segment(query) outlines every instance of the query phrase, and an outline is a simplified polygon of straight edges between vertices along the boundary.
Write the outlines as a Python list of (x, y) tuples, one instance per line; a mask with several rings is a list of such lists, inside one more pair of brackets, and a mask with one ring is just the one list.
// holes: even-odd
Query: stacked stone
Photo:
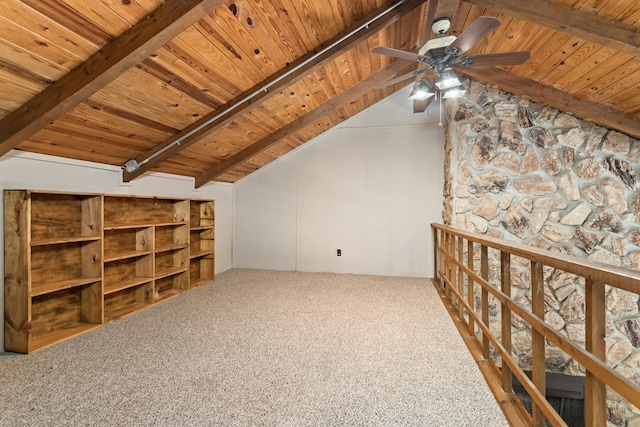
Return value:
[[(471, 81), (467, 96), (447, 106), (445, 182), (443, 220), (454, 227), (610, 264), (640, 270), (640, 196), (637, 192), (636, 169), (640, 168), (640, 141), (615, 131), (609, 130), (546, 106), (528, 101), (491, 86)], [(638, 295), (607, 287), (607, 363), (629, 379), (640, 385), (640, 315)], [(584, 280), (574, 275), (548, 267), (544, 271), (545, 282), (546, 322), (557, 331), (576, 342), (583, 344), (585, 339), (584, 312)], [(512, 264), (513, 297), (523, 304), (530, 307), (530, 276), (527, 260), (516, 259)], [(513, 349), (522, 367), (530, 368), (531, 333), (528, 325), (514, 315)], [(615, 425), (640, 426), (640, 410), (622, 404), (619, 397), (609, 392), (609, 421)], [(585, 371), (560, 350), (552, 347), (547, 350), (547, 367), (549, 371), (580, 375)], [(500, 259), (491, 261), (490, 278), (496, 282)], [(494, 318), (492, 328), (499, 331), (499, 319)]]

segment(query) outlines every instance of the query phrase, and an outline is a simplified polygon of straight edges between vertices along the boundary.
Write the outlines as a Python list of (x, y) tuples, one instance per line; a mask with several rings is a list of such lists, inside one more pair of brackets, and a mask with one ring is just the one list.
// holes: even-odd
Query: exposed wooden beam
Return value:
[(404, 61), (399, 60), (380, 70), (307, 113), (259, 140), (247, 147), (221, 161), (213, 167), (196, 177), (195, 183), (196, 187), (200, 187), (210, 181), (222, 175), (233, 168), (272, 146), (306, 126), (334, 112), (343, 106), (356, 100), (371, 90), (377, 85), (387, 81), (413, 65)]
[[(191, 125), (147, 152), (139, 156), (134, 160), (141, 166), (133, 172), (123, 170), (123, 178), (125, 182), (132, 180), (188, 147), (204, 137), (219, 129), (244, 114), (249, 112), (263, 101), (267, 100), (281, 91), (383, 29), (424, 3), (427, 0), (407, 0), (381, 18), (370, 23), (366, 27), (356, 31), (360, 27), (367, 23), (373, 18), (389, 8), (388, 5), (360, 20), (322, 45), (298, 59), (286, 68), (279, 71)], [(318, 57), (310, 61), (318, 52), (322, 52)], [(269, 86), (269, 90), (261, 89)], [(295, 72), (289, 71), (296, 68)]]
[(465, 0), (469, 3), (524, 20), (533, 22), (570, 35), (640, 57), (640, 29), (635, 26), (609, 18), (590, 13), (554, 2), (543, 0)]
[(0, 156), (5, 154), (52, 122), (66, 113), (114, 80), (124, 72), (143, 60), (180, 33), (222, 4), (224, 0), (183, 0), (179, 1), (165, 1), (153, 12), (112, 41), (75, 68), (0, 121)]
[(456, 67), (456, 71), (469, 77), (485, 83), (497, 86), (506, 91), (572, 114), (582, 119), (591, 121), (602, 126), (622, 132), (636, 139), (640, 139), (640, 118), (617, 111), (597, 103), (584, 99), (579, 99), (571, 94), (552, 87), (541, 84), (533, 80), (517, 75), (496, 67), (484, 67), (472, 68)]

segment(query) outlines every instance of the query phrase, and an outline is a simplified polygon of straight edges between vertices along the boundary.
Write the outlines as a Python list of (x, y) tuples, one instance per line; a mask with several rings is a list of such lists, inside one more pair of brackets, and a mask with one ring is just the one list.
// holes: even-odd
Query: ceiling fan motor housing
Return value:
[(434, 38), (429, 40), (422, 46), (418, 52), (420, 56), (427, 56), (432, 58), (436, 58), (444, 56), (445, 54), (444, 50), (452, 43), (456, 40), (456, 36), (452, 35), (447, 36), (442, 36)]

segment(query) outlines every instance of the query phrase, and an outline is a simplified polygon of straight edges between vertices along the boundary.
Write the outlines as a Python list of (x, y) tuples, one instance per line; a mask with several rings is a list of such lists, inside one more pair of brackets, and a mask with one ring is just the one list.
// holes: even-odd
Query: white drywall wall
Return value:
[[(421, 114), (413, 114), (406, 89), (368, 109), (275, 162), (236, 183), (235, 192), (234, 249), (234, 267), (285, 270), (314, 271), (401, 276), (429, 277), (433, 275), (431, 234), (428, 226), (430, 222), (441, 222), (444, 150), (443, 129), (437, 125), (438, 105)], [(342, 256), (336, 256), (336, 249), (342, 249)]]

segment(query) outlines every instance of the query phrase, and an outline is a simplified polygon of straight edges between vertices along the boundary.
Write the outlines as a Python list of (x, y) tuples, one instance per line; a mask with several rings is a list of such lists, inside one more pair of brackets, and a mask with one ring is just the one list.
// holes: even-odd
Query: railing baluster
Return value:
[[(475, 301), (474, 282), (471, 276), (467, 274), (467, 282), (468, 302), (471, 311), (475, 311)], [(471, 240), (467, 240), (467, 264), (468, 268), (472, 271), (474, 270), (474, 264), (473, 243)], [(475, 334), (475, 323), (473, 317), (470, 314), (469, 316), (468, 328), (470, 336)]]
[[(532, 381), (543, 396), (546, 394), (546, 373), (545, 350), (545, 340), (543, 334), (532, 328)], [(531, 285), (532, 313), (542, 319), (544, 319), (544, 294), (543, 267), (542, 263), (531, 261)], [(534, 402), (532, 406), (533, 427), (545, 427), (545, 416), (541, 409)]]
[[(512, 321), (511, 311), (505, 304), (501, 304), (501, 324), (502, 344), (506, 351), (511, 355), (512, 345), (511, 325)], [(501, 290), (507, 297), (511, 297), (511, 258), (509, 253), (502, 251), (501, 254)], [(508, 392), (512, 392), (512, 373), (510, 368), (504, 363), (502, 363), (502, 386), (504, 391)]]
[(439, 270), (440, 268), (440, 262), (441, 258), (439, 253), (440, 245), (440, 237), (441, 231), (436, 228), (432, 228), (433, 236), (433, 268), (434, 280), (439, 283), (440, 279)]
[[(461, 298), (464, 294), (464, 272), (462, 267), (458, 267), (457, 289)], [(463, 238), (458, 236), (457, 255), (457, 259), (460, 264), (463, 264)], [(461, 320), (465, 319), (464, 318), (464, 313), (462, 301), (458, 301), (458, 315)]]
[[(481, 307), (482, 321), (488, 328), (489, 324), (489, 312), (488, 291), (482, 286), (481, 297)], [(488, 282), (488, 247), (485, 245), (481, 245), (481, 278)], [(490, 353), (489, 340), (483, 333), (482, 345), (483, 343), (483, 357), (488, 360), (490, 359)]]
[[(595, 282), (587, 278), (585, 291), (586, 301), (586, 350), (601, 360), (605, 361), (605, 289), (604, 284)], [(596, 426), (605, 425), (606, 421), (606, 387), (604, 383), (593, 375), (591, 372), (587, 371), (585, 382), (585, 390), (586, 426)]]

